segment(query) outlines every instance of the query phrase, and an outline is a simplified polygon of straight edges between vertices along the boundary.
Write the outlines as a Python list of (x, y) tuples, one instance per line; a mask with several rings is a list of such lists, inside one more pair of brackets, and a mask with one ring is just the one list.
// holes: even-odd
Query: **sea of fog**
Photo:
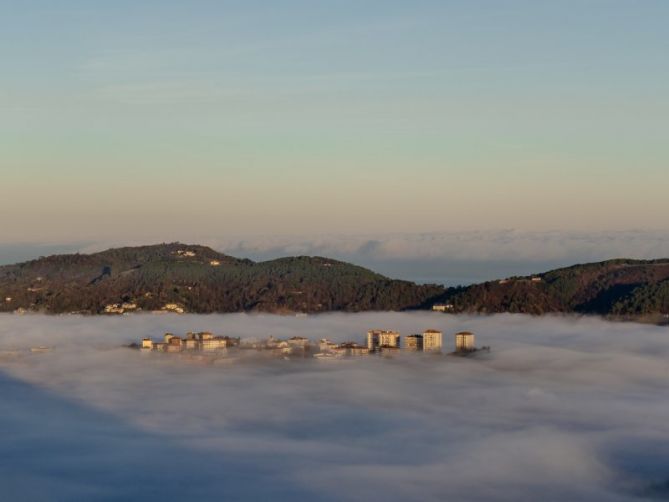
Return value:
[[(420, 313), (328, 314), (303, 318), (254, 315), (84, 317), (0, 315), (0, 501), (141, 500), (323, 500), (331, 501), (608, 500), (669, 499), (669, 328), (647, 325), (607, 322), (593, 318), (532, 317), (513, 315), (479, 317)], [(204, 330), (240, 337), (295, 336), (361, 341), (369, 328), (397, 329), (404, 335), (432, 328), (444, 330), (446, 348), (451, 348), (453, 332), (466, 329), (476, 332), (478, 345), (490, 345), (493, 351), (476, 358), (402, 356), (392, 359), (372, 357), (343, 360), (249, 360), (218, 365), (199, 365), (168, 354), (143, 354), (121, 346), (148, 336)], [(54, 348), (48, 353), (30, 353), (25, 349), (43, 344)]]

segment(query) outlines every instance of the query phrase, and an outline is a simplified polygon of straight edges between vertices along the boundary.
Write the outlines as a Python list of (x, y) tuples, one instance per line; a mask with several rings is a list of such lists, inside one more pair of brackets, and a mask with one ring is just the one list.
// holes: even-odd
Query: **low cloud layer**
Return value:
[[(510, 230), (493, 231), (447, 232), (412, 234), (350, 235), (234, 237), (179, 236), (181, 240), (208, 245), (222, 252), (235, 256), (263, 260), (295, 255), (320, 255), (339, 259), (365, 266), (392, 277), (422, 282), (437, 282), (449, 285), (465, 284), (515, 275), (538, 273), (552, 268), (586, 262), (623, 257), (642, 259), (669, 257), (669, 231), (551, 232), (533, 232)], [(20, 261), (51, 253), (74, 252), (92, 252), (122, 245), (145, 244), (149, 242), (120, 242), (116, 241), (57, 245), (0, 244), (0, 264)]]
[(218, 247), (228, 250), (237, 250), (241, 254), (307, 254), (330, 253), (373, 256), (379, 259), (443, 259), (484, 261), (507, 260), (541, 261), (579, 258), (589, 260), (623, 256), (647, 258), (669, 255), (669, 232), (635, 231), (581, 232), (527, 232), (512, 230), (491, 231), (449, 232), (412, 234), (389, 234), (373, 236), (269, 237), (262, 238), (221, 240), (217, 243)]
[[(242, 315), (184, 316), (136, 316), (109, 318), (0, 316), (0, 350), (20, 353), (0, 352), (0, 423), (4, 433), (0, 445), (0, 500), (40, 500), (164, 498), (214, 500), (264, 499), (281, 500), (635, 500), (639, 497), (669, 497), (669, 402), (666, 398), (666, 381), (669, 376), (669, 333), (666, 327), (608, 323), (597, 319), (511, 316), (472, 317), (419, 313), (348, 314), (331, 314), (303, 318)], [(166, 354), (141, 354), (119, 346), (148, 335), (206, 329), (241, 337), (294, 336), (362, 341), (365, 330), (373, 327), (398, 329), (404, 334), (435, 328), (443, 330), (448, 345), (454, 332), (467, 328), (477, 333), (479, 344), (492, 345), (492, 353), (476, 359), (405, 356), (394, 359), (366, 358), (336, 361), (255, 361), (209, 366), (193, 364)], [(54, 346), (50, 353), (28, 354), (22, 349), (38, 345)]]
[(358, 263), (390, 276), (421, 282), (438, 282), (450, 285), (465, 284), (515, 275), (526, 275), (573, 264), (624, 257), (642, 259), (669, 257), (669, 232), (651, 231), (565, 232), (533, 232), (510, 230), (489, 231), (452, 232), (366, 236), (321, 236), (296, 238), (272, 237), (249, 239), (211, 240), (215, 247), (235, 256), (247, 256), (257, 259), (267, 259), (279, 256), (298, 255), (324, 255)]

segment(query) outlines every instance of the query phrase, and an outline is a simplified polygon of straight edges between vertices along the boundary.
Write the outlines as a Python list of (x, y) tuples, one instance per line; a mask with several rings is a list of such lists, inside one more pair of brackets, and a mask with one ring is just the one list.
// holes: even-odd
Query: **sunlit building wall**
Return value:
[(435, 352), (441, 351), (443, 338), (442, 332), (435, 330), (429, 329), (424, 332), (422, 336), (423, 348), (424, 351), (428, 351)]
[(464, 331), (455, 334), (456, 351), (470, 351), (475, 349), (475, 335), (470, 332)]

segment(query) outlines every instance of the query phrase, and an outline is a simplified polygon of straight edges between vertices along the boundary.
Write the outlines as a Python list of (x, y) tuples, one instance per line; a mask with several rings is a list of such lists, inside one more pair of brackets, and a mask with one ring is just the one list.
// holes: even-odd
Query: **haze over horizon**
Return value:
[(281, 2), (118, 2), (104, 4), (72, 0), (62, 2), (30, 1), (6, 6), (0, 19), (0, 145), (2, 237), (4, 242), (99, 242), (184, 240), (182, 235), (223, 236), (445, 232), (515, 228), (522, 232), (565, 231), (668, 230), (666, 119), (669, 104), (666, 25), (669, 3), (658, 1), (537, 2), (524, 0), (494, 4), (479, 2)]
[[(289, 256), (324, 256), (345, 261), (366, 267), (390, 277), (424, 283), (438, 283), (450, 286), (468, 284), (517, 275), (529, 275), (579, 263), (602, 261), (617, 258), (652, 259), (669, 257), (669, 231), (553, 232), (524, 232), (511, 230), (430, 233), (282, 235), (206, 237), (179, 240), (185, 244), (201, 244), (235, 257), (263, 261)], [(119, 247), (158, 244), (148, 240), (121, 240), (115, 241), (45, 242), (0, 243), (0, 265), (12, 264), (54, 254), (91, 253)]]

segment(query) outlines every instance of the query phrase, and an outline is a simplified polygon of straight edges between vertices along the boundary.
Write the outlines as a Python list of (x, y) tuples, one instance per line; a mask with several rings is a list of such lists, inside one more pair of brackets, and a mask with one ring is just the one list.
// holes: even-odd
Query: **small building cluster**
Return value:
[(367, 334), (367, 347), (370, 352), (381, 352), (385, 350), (387, 352), (395, 350), (400, 348), (400, 341), (401, 337), (399, 333), (394, 331), (381, 330), (375, 329), (377, 330), (369, 330)]
[(174, 303), (169, 303), (164, 305), (161, 309), (162, 311), (167, 312), (172, 312), (180, 314), (183, 314), (185, 311), (184, 307), (178, 304)]
[(432, 310), (438, 312), (448, 312), (453, 310), (454, 308), (453, 304), (447, 303), (448, 304), (439, 303), (432, 306)]
[(433, 329), (429, 329), (421, 334), (415, 334), (407, 336), (405, 342), (405, 348), (412, 351), (437, 352), (441, 352), (443, 343), (443, 336), (442, 332)]
[(165, 334), (162, 342), (155, 342), (150, 338), (144, 338), (140, 348), (144, 351), (174, 352), (191, 351), (196, 351), (211, 352), (218, 351), (239, 345), (241, 339), (224, 336), (216, 336), (209, 332), (197, 332), (199, 333), (188, 332), (185, 338), (180, 337), (170, 333)]
[[(119, 315), (143, 311), (135, 302), (124, 302), (122, 303), (111, 303), (106, 305), (101, 313)], [(178, 314), (182, 314), (186, 312), (186, 308), (182, 304), (172, 303), (167, 303), (158, 310), (152, 310), (151, 313), (156, 314), (174, 313)], [(150, 298), (152, 297), (151, 293), (145, 293), (144, 298)], [(188, 290), (193, 289), (189, 285)]]
[[(404, 348), (411, 351), (437, 352), (441, 352), (443, 343), (443, 333), (437, 330), (429, 329), (421, 334), (408, 335), (405, 340)], [(401, 345), (401, 335), (395, 331), (371, 330), (367, 334), (367, 344), (370, 351), (375, 352), (386, 352), (400, 349)]]
[(507, 278), (499, 280), (498, 284), (502, 285), (506, 284), (519, 283), (534, 283), (534, 284), (542, 282), (542, 278), (538, 276), (533, 276), (529, 278)]
[[(431, 328), (422, 333), (409, 335), (405, 338), (403, 347), (401, 343), (401, 335), (396, 331), (374, 329), (367, 332), (367, 345), (362, 345), (352, 341), (337, 343), (327, 339), (321, 339), (318, 344), (313, 344), (307, 337), (295, 336), (284, 340), (271, 336), (263, 340), (243, 340), (226, 336), (215, 335), (210, 332), (189, 332), (183, 338), (167, 332), (161, 341), (157, 342), (148, 337), (143, 339), (139, 349), (148, 352), (186, 352), (227, 353), (230, 348), (260, 351), (282, 357), (294, 356), (301, 357), (315, 357), (320, 359), (349, 357), (376, 354), (387, 356), (397, 355), (402, 350), (409, 352), (441, 353), (443, 345), (443, 332)], [(478, 350), (475, 345), (475, 336), (472, 332), (463, 331), (455, 334), (455, 354), (463, 355)]]
[(106, 305), (104, 309), (104, 313), (111, 314), (122, 314), (126, 312), (132, 312), (138, 310), (137, 303), (125, 302), (121, 303), (110, 304)]
[(321, 339), (319, 345), (319, 352), (313, 355), (317, 358), (337, 358), (355, 356), (362, 356), (371, 354), (369, 348), (354, 342), (346, 342), (338, 344), (327, 339)]
[(256, 341), (246, 342), (241, 345), (242, 348), (250, 349), (254, 349), (258, 351), (268, 351), (277, 356), (300, 356), (304, 357), (310, 354), (312, 350), (312, 346), (309, 339), (301, 336), (295, 336), (285, 340), (271, 336), (263, 341)]

